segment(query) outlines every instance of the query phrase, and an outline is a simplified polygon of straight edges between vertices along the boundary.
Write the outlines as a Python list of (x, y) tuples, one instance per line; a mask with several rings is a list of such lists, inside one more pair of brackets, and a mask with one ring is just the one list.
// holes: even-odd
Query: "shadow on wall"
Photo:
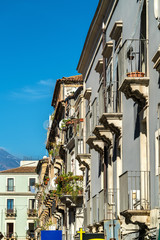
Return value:
[(140, 122), (139, 113), (141, 110), (141, 108), (138, 104), (134, 103), (134, 120), (135, 124), (134, 135), (134, 140), (140, 136)]
[(159, 90), (160, 88), (160, 75), (159, 73), (158, 84)]

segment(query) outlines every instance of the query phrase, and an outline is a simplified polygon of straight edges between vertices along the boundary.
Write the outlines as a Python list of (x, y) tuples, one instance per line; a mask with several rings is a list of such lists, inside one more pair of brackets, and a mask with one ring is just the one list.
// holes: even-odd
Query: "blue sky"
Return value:
[(51, 106), (52, 95), (54, 90), (54, 86), (56, 79), (77, 74), (76, 68), (88, 30), (98, 4), (98, 0), (83, 0), (79, 1), (75, 0), (63, 0), (59, 1), (51, 0), (6, 0), (0, 2), (0, 99), (0, 146), (6, 149), (11, 153), (22, 158), (26, 156), (34, 158), (41, 157), (46, 154), (45, 144), (46, 136), (46, 121), (53, 110)]

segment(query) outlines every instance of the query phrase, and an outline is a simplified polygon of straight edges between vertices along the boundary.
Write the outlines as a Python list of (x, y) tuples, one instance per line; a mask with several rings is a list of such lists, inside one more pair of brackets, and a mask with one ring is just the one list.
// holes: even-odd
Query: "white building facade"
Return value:
[(3, 235), (5, 239), (35, 239), (34, 228), (34, 222), (37, 217), (37, 211), (35, 197), (35, 185), (37, 181), (37, 175), (35, 171), (36, 166), (38, 162), (32, 162), (32, 164), (27, 163), (26, 165), (23, 160), (23, 165), (17, 168), (6, 170), (0, 172), (0, 183), (1, 181), (0, 188), (0, 231)]

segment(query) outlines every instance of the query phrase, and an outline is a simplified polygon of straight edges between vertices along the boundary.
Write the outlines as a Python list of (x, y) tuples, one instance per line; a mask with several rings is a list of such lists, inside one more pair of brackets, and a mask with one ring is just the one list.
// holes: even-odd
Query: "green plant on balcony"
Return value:
[(50, 194), (50, 197), (53, 198), (57, 196), (57, 190), (52, 190)]
[(59, 129), (61, 130), (65, 130), (66, 128), (67, 121), (68, 122), (72, 120), (70, 119), (62, 119), (59, 124)]
[(72, 175), (74, 174), (69, 172), (68, 174), (63, 174), (57, 177), (55, 181), (55, 182), (57, 185), (57, 187), (56, 194), (60, 196), (67, 195), (71, 195), (75, 198), (76, 198), (78, 194), (82, 193), (83, 176)]
[(50, 154), (52, 157), (53, 153), (53, 149), (52, 148), (49, 152), (49, 156)]
[(45, 176), (45, 180), (48, 181), (49, 181), (49, 176)]
[(49, 152), (49, 155), (53, 156), (51, 157), (55, 157), (59, 156), (59, 152), (61, 144), (60, 146), (60, 144), (52, 143), (52, 148)]
[(55, 115), (55, 112), (51, 114), (51, 120), (53, 120)]

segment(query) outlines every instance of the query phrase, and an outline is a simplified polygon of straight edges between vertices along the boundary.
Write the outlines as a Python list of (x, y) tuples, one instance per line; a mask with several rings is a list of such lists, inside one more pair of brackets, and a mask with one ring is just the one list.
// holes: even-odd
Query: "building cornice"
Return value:
[(36, 194), (35, 193), (21, 192), (9, 192), (11, 193), (7, 192), (0, 192), (0, 196), (24, 196), (28, 197), (33, 196), (35, 197)]
[(100, 38), (101, 31), (98, 30), (101, 28), (102, 28), (102, 24), (104, 20), (104, 16), (106, 16), (106, 13), (111, 2), (114, 2), (114, 0), (100, 0), (97, 7), (95, 14), (92, 21), (88, 32), (87, 35), (82, 52), (78, 63), (77, 70), (79, 73), (83, 73), (83, 70), (86, 64), (88, 57), (95, 42), (95, 38), (98, 42), (99, 38), (97, 36), (98, 33)]

